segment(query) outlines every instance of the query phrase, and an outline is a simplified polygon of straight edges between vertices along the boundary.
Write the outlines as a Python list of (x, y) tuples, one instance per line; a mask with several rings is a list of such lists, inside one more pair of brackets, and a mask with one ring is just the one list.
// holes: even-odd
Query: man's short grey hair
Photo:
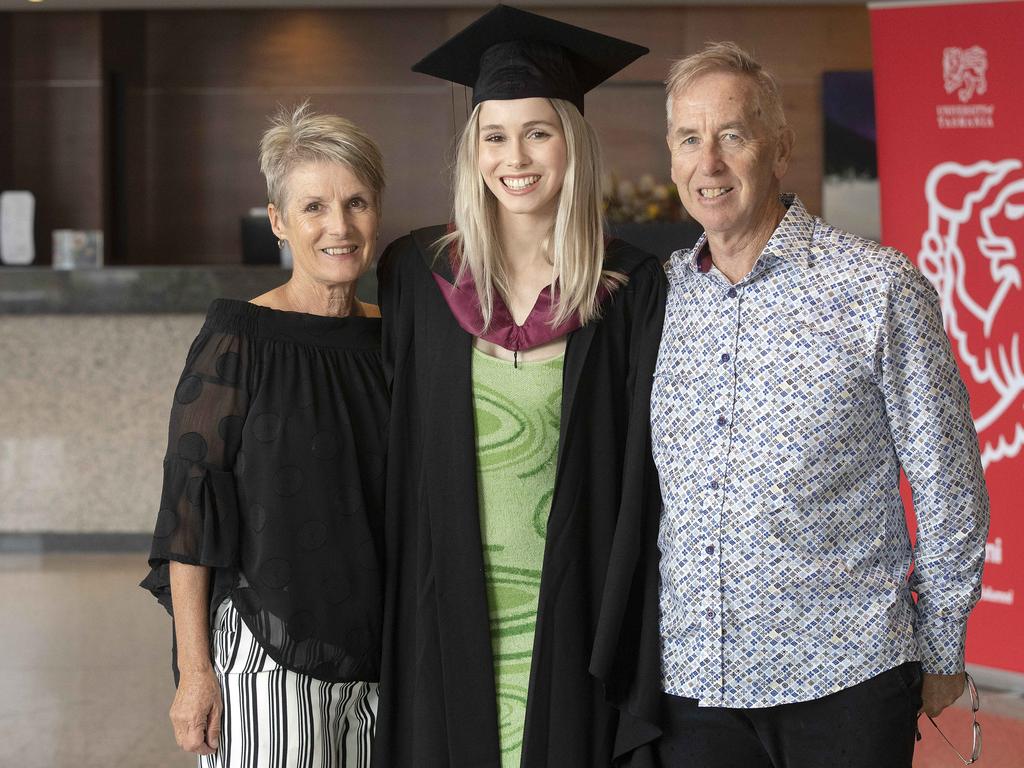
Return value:
[(766, 70), (747, 52), (732, 41), (707, 42), (701, 51), (673, 62), (666, 82), (666, 106), (670, 132), (671, 128), (673, 98), (681, 93), (702, 75), (721, 72), (739, 74), (750, 78), (757, 88), (758, 96), (758, 112), (772, 131), (781, 131), (787, 124), (778, 85), (774, 77)]
[(278, 210), (283, 210), (286, 196), (285, 183), (290, 172), (303, 163), (310, 162), (338, 163), (347, 167), (360, 181), (368, 186), (374, 198), (373, 202), (378, 208), (385, 185), (383, 159), (379, 148), (366, 132), (347, 119), (335, 115), (314, 113), (307, 101), (292, 110), (283, 109), (271, 119), (271, 127), (264, 133), (260, 143), (259, 163), (261, 171), (266, 180), (268, 199)]

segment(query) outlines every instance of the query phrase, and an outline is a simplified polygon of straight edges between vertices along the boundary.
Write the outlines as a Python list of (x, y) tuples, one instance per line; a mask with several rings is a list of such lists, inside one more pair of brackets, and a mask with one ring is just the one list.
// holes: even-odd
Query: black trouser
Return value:
[(664, 694), (664, 720), (665, 732), (656, 749), (663, 768), (911, 768), (916, 732), (916, 717), (921, 704), (921, 674), (919, 662), (908, 662), (856, 685), (816, 700), (755, 709), (699, 708), (694, 700)]

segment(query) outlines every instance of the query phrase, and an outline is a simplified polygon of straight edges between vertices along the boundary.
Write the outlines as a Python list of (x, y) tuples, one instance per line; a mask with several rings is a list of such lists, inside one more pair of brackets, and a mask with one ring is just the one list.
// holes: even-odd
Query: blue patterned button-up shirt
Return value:
[[(951, 674), (962, 669), (967, 616), (978, 598), (988, 520), (988, 501), (967, 394), (945, 337), (936, 291), (901, 253), (838, 230), (809, 215), (796, 197), (783, 195), (788, 211), (749, 274), (733, 286), (715, 267), (702, 273), (698, 260), (705, 238), (692, 250), (676, 251), (668, 268), (670, 287), (665, 325), (652, 396), (652, 441), (665, 503), (660, 533), (662, 662), (665, 692), (699, 700), (702, 706), (761, 707), (818, 698), (867, 679), (905, 661), (920, 659), (925, 672)], [(916, 546), (912, 550), (899, 491), (900, 467), (912, 485), (918, 528)]]

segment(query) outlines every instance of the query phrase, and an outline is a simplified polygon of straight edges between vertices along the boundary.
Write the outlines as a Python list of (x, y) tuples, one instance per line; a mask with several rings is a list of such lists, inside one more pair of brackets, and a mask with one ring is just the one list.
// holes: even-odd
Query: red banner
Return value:
[(1024, 85), (1024, 2), (904, 4), (871, 7), (883, 243), (904, 251), (931, 281), (941, 297), (946, 328), (970, 394), (991, 500), (991, 528), (987, 547), (982, 599), (968, 623), (967, 663), (1024, 673), (1024, 428)]

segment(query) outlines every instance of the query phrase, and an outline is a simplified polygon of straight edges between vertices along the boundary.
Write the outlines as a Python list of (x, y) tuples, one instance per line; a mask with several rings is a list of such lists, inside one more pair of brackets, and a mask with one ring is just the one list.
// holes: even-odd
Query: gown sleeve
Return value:
[(660, 488), (650, 446), (649, 401), (662, 331), (667, 285), (663, 269), (652, 256), (633, 273), (625, 289), (629, 294), (624, 320), (629, 340), (629, 367), (627, 373), (628, 421), (616, 528), (590, 667), (592, 674), (604, 683), (607, 697), (621, 711), (615, 741), (615, 765), (645, 768), (655, 764), (650, 744), (660, 736), (661, 673), (658, 616), (658, 594), (659, 580), (657, 538), (661, 509)]
[(393, 388), (398, 350), (399, 325), (401, 314), (402, 297), (401, 281), (398, 273), (399, 263), (403, 240), (389, 244), (379, 259), (377, 270), (378, 292), (378, 304), (380, 308), (382, 320), (382, 359), (386, 383), (389, 391)]
[(236, 568), (239, 528), (235, 473), (240, 467), (239, 445), (248, 403), (249, 353), (243, 337), (236, 333), (215, 329), (208, 321), (192, 345), (175, 392), (171, 409), (167, 449), (163, 465), (163, 484), (159, 510), (153, 536), (149, 561), (151, 571), (141, 585), (152, 592), (166, 609), (172, 613), (168, 563), (172, 561), (224, 569)]

